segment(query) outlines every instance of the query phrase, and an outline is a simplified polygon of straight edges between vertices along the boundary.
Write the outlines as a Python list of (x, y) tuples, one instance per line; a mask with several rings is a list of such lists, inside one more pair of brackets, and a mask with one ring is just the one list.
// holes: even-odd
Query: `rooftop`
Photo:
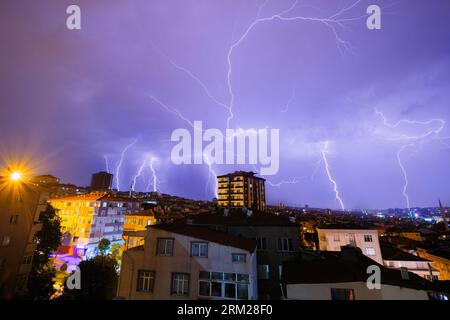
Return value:
[(381, 244), (380, 244), (382, 256), (383, 260), (394, 261), (418, 261), (427, 262), (430, 261), (403, 251), (391, 245)]
[(252, 177), (256, 179), (264, 180), (266, 180), (260, 177), (255, 176), (256, 173), (251, 171), (247, 172), (248, 171), (235, 171), (235, 172), (223, 175), (217, 176), (217, 178), (230, 177), (236, 177), (241, 176), (248, 177)]
[(50, 201), (95, 201), (116, 202), (140, 202), (137, 200), (129, 197), (111, 194), (106, 192), (102, 192), (100, 193), (93, 193), (78, 195), (56, 196), (51, 198)]
[(376, 230), (377, 228), (373, 226), (348, 223), (343, 223), (345, 224), (322, 224), (317, 227), (317, 229), (322, 229), (341, 230)]
[(162, 230), (191, 237), (212, 242), (232, 247), (239, 248), (245, 250), (249, 252), (254, 252), (256, 245), (256, 240), (227, 234), (226, 232), (215, 231), (208, 228), (196, 226), (171, 223), (164, 223), (162, 224), (154, 225), (149, 227), (149, 229), (155, 229)]
[(309, 261), (305, 261), (287, 262), (283, 264), (282, 282), (286, 284), (310, 284), (331, 283), (354, 282), (366, 282), (368, 276), (366, 270), (371, 265), (377, 265), (381, 271), (381, 283), (384, 284), (423, 290), (427, 290), (434, 289), (433, 283), (413, 273), (408, 272), (409, 280), (404, 280), (400, 270), (386, 268), (378, 263), (362, 254), (357, 248), (351, 248), (347, 247), (341, 252), (334, 255), (329, 255)]

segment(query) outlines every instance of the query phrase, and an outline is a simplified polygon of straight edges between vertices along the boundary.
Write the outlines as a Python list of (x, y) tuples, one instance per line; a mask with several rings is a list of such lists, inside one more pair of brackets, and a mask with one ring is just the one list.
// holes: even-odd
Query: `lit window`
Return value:
[(165, 255), (169, 256), (173, 255), (173, 246), (174, 240), (169, 238), (159, 238), (157, 241), (157, 255)]
[(198, 295), (201, 297), (210, 297), (215, 298), (230, 299), (234, 300), (239, 299), (248, 299), (249, 274), (224, 273), (218, 272), (212, 272), (200, 271), (199, 276), (199, 288)]
[(11, 241), (11, 236), (4, 236), (2, 242), (2, 246), (6, 246), (10, 245)]
[(246, 261), (246, 254), (232, 254), (232, 262), (245, 263)]
[(347, 289), (335, 288), (331, 288), (331, 296), (332, 300), (355, 300), (354, 291), (353, 289)]
[(364, 241), (367, 242), (373, 242), (373, 240), (372, 235), (364, 235)]
[(366, 248), (366, 254), (369, 256), (375, 256), (376, 254), (376, 250), (373, 248)]
[(153, 271), (139, 270), (138, 273), (138, 278), (137, 291), (148, 292), (153, 292), (154, 285), (155, 279), (155, 272)]
[(263, 265), (258, 265), (258, 278), (261, 279), (269, 279), (269, 265), (265, 264)]
[(191, 256), (196, 257), (207, 257), (208, 245), (206, 242), (191, 242)]

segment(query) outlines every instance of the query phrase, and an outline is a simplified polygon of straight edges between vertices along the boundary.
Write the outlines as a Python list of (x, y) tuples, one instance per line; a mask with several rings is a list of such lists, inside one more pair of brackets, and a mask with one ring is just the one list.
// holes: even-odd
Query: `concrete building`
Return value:
[(39, 220), (40, 213), (46, 210), (49, 195), (48, 190), (38, 187), (26, 181), (19, 179), (15, 181), (11, 180), (10, 177), (0, 177), (0, 277), (0, 299), (8, 299), (25, 294), (27, 287), (28, 274), (31, 270), (33, 255), (36, 249), (36, 244), (34, 241), (36, 232), (40, 230), (42, 226)]
[(257, 210), (263, 211), (266, 209), (265, 188), (265, 179), (258, 177), (257, 178), (253, 172), (235, 171), (237, 172), (219, 176), (217, 177), (218, 183), (218, 205), (222, 207), (245, 207)]
[(124, 249), (129, 249), (134, 247), (143, 245), (146, 232), (148, 226), (156, 224), (156, 219), (152, 208), (145, 210), (133, 213), (127, 214), (124, 217), (123, 235), (123, 239), (125, 242)]
[(416, 274), (422, 277), (431, 281), (438, 280), (439, 278), (439, 271), (431, 267), (431, 260), (425, 259), (403, 251), (393, 246), (385, 244), (381, 244), (381, 249), (383, 260), (384, 266), (391, 268), (400, 270), (402, 269), (407, 270)]
[(448, 251), (443, 250), (440, 248), (427, 249), (423, 248), (417, 248), (417, 254), (423, 258), (431, 261), (431, 266), (439, 272), (439, 280), (444, 281), (450, 280), (450, 256)]
[(126, 197), (117, 196), (106, 193), (92, 193), (84, 195), (54, 197), (50, 199), (50, 204), (58, 210), (58, 216), (62, 218), (61, 225), (64, 238), (62, 248), (63, 252), (89, 258), (98, 253), (98, 244), (101, 239), (106, 238), (113, 244), (123, 244), (122, 235), (123, 231), (124, 217), (127, 214), (134, 213), (140, 211), (140, 203), (133, 199)]
[(113, 179), (113, 175), (107, 172), (101, 171), (102, 172), (95, 173), (92, 175), (90, 187), (91, 191), (107, 191), (111, 190), (112, 183)]
[(118, 297), (135, 300), (168, 299), (181, 299), (186, 300), (199, 299), (250, 300), (258, 298), (257, 292), (255, 240), (242, 237), (232, 236), (225, 233), (200, 227), (169, 223), (149, 227), (145, 239), (144, 245), (124, 251), (118, 289)]
[(374, 260), (380, 264), (383, 264), (383, 260), (380, 247), (378, 230), (354, 225), (337, 224), (321, 225), (317, 228), (320, 251), (340, 251), (343, 246), (349, 245), (360, 248), (365, 255)]
[(257, 243), (258, 287), (258, 293), (259, 299), (268, 300), (276, 300), (281, 298), (282, 294), (280, 284), (281, 269), (284, 262), (297, 259), (299, 255), (299, 226), (286, 218), (263, 212), (246, 211), (241, 209), (225, 209), (221, 208), (217, 213), (213, 214), (192, 215), (179, 222), (174, 222), (190, 225), (207, 227), (214, 230), (220, 230), (232, 235), (243, 236), (249, 238), (256, 239)]
[[(378, 264), (371, 259), (362, 254), (360, 248), (350, 247), (345, 247), (334, 256), (329, 255), (325, 257), (321, 256), (309, 261), (301, 261), (284, 264), (282, 277), (285, 299), (304, 300), (413, 300), (448, 299), (448, 295), (442, 292), (431, 282), (410, 272), (390, 269)], [(366, 272), (370, 266), (380, 269), (380, 288), (369, 289), (367, 282), (370, 275)]]

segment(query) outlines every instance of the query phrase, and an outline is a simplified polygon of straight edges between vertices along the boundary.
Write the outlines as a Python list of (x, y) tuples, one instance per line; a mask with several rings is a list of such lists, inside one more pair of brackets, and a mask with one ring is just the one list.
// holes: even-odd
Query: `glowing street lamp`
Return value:
[(22, 174), (19, 172), (16, 171), (12, 173), (10, 177), (11, 179), (11, 180), (15, 181), (19, 181), (22, 177)]

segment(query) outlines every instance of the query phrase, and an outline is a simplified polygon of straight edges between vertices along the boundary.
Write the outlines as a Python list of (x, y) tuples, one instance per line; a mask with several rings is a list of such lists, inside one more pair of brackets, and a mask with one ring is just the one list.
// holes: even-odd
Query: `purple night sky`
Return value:
[[(335, 19), (345, 19), (341, 24), (312, 20), (265, 20), (248, 29), (256, 19), (278, 14), (293, 6), (296, 0), (63, 0), (1, 0), (0, 5), (0, 152), (4, 160), (12, 154), (29, 154), (45, 163), (42, 173), (51, 173), (61, 178), (62, 182), (88, 185), (92, 172), (105, 170), (107, 157), (110, 171), (114, 174), (123, 149), (137, 139), (124, 155), (120, 173), (120, 188), (127, 191), (139, 166), (150, 156), (158, 158), (153, 165), (159, 180), (158, 191), (198, 199), (211, 199), (214, 195), (214, 182), (207, 165), (173, 165), (170, 160), (172, 130), (179, 128), (191, 129), (187, 123), (149, 97), (156, 98), (191, 121), (202, 120), (204, 129), (211, 128), (225, 129), (229, 111), (221, 105), (229, 106), (231, 98), (227, 81), (228, 66), (227, 57), (231, 47), (240, 39), (231, 54), (231, 76), (232, 90), (235, 96), (231, 128), (280, 128), (280, 170), (276, 176), (266, 176), (268, 202), (276, 205), (280, 200), (288, 205), (339, 208), (322, 156), (323, 143), (328, 142), (327, 162), (346, 208), (374, 208), (407, 207), (404, 173), (409, 177), (406, 191), (411, 206), (435, 206), (439, 197), (447, 206), (450, 202), (450, 118), (450, 0), (353, 1), (343, 0), (301, 1), (282, 17), (328, 18), (346, 8)], [(382, 30), (369, 30), (366, 26), (366, 8), (371, 4), (380, 5), (382, 12)], [(66, 29), (66, 7), (74, 3), (81, 7), (82, 30)], [(136, 181), (136, 191), (147, 191), (153, 176), (148, 165)], [(219, 175), (236, 169), (253, 170), (252, 166), (214, 165), (213, 170)]]

